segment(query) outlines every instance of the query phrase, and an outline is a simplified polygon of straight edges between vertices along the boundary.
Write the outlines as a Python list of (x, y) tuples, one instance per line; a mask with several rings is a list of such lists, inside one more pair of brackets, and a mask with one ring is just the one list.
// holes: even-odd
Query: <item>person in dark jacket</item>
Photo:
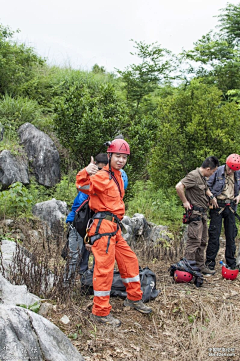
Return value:
[(236, 249), (235, 242), (235, 238), (237, 234), (237, 229), (235, 221), (235, 214), (237, 206), (240, 200), (239, 190), (240, 188), (240, 156), (237, 154), (230, 154), (226, 160), (226, 164), (219, 167), (215, 173), (208, 179), (208, 185), (213, 195), (217, 200), (217, 205), (212, 207), (210, 210), (209, 240), (206, 252), (206, 266), (212, 270), (214, 270), (216, 262), (215, 260), (219, 249), (219, 242), (222, 226), (222, 220), (224, 220), (224, 225), (226, 241), (225, 257), (227, 266), (232, 269), (236, 269), (236, 262), (235, 253)]

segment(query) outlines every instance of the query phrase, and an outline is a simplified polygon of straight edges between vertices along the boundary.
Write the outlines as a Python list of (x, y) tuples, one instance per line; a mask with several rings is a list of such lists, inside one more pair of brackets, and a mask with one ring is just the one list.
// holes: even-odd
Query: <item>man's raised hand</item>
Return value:
[(91, 156), (91, 161), (87, 167), (86, 166), (86, 170), (89, 175), (93, 175), (97, 173), (98, 169), (98, 168), (95, 164), (93, 156)]

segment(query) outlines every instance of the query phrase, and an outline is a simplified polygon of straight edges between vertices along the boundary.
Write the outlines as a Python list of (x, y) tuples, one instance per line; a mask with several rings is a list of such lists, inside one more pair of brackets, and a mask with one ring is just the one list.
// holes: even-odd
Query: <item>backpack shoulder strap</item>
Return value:
[(109, 171), (104, 169), (104, 171), (105, 171), (110, 174), (112, 179), (113, 179), (117, 186), (121, 197), (122, 197), (120, 186), (114, 174), (115, 173), (113, 173)]
[(76, 213), (87, 203), (89, 202), (89, 198), (91, 197), (87, 196), (89, 197), (85, 199), (77, 209), (75, 212)]

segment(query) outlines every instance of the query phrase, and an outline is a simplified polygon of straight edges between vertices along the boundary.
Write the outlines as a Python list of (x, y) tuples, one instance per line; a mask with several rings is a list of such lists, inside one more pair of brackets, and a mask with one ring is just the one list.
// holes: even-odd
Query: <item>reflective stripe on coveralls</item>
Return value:
[(110, 292), (112, 291), (95, 291), (94, 289), (94, 296), (98, 296), (98, 297), (102, 296), (106, 296), (110, 295)]
[(136, 282), (140, 281), (140, 278), (138, 274), (136, 277), (123, 279), (122, 277), (122, 282), (125, 283)]

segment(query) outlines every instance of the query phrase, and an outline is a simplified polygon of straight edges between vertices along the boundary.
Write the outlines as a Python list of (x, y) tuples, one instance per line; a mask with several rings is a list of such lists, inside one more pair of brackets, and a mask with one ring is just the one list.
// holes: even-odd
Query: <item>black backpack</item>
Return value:
[[(148, 267), (144, 268), (143, 269), (139, 267), (139, 273), (141, 286), (142, 292), (143, 290), (142, 301), (145, 303), (156, 298), (160, 291), (156, 289), (156, 277), (155, 273), (151, 271)], [(114, 270), (113, 279), (110, 296), (113, 297), (119, 297), (125, 299), (127, 296), (126, 289), (122, 281), (119, 271)], [(82, 275), (81, 282), (81, 289), (84, 294), (93, 294), (93, 284), (92, 280), (93, 276), (93, 269), (87, 271)]]
[(86, 233), (87, 226), (89, 219), (93, 216), (94, 212), (90, 209), (89, 204), (89, 196), (79, 207), (75, 212), (75, 217), (73, 221), (73, 225), (81, 236), (83, 238), (85, 237)]

